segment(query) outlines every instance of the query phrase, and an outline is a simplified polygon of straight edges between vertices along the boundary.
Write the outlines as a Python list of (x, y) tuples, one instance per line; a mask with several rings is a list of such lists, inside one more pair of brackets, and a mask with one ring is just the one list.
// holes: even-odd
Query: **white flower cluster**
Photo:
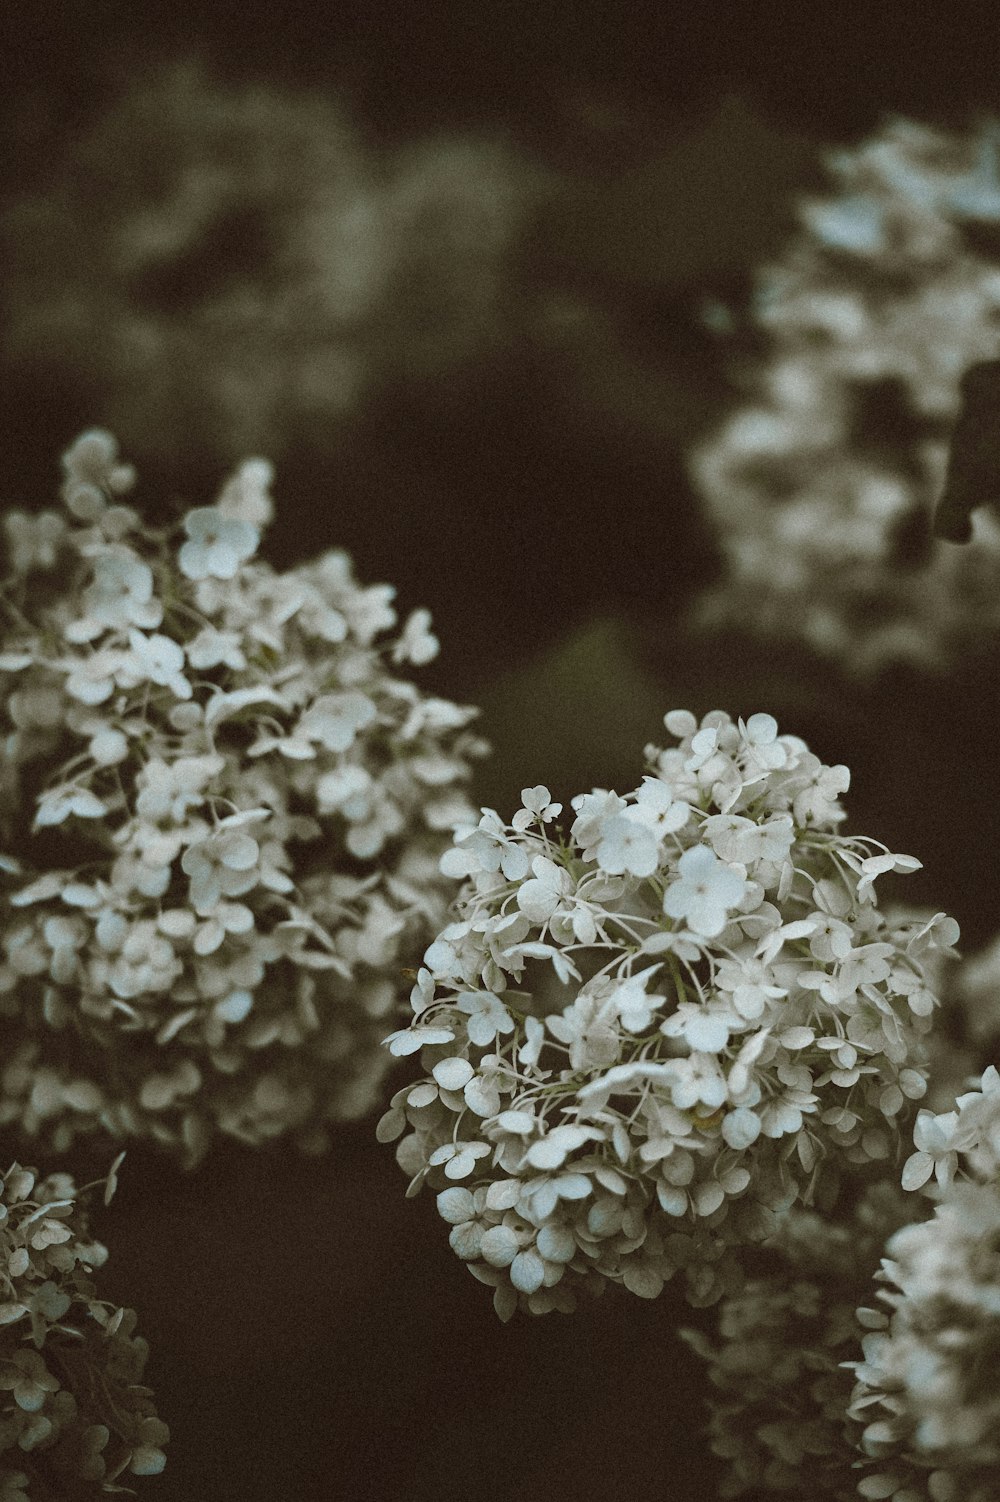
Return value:
[(945, 666), (962, 646), (1000, 628), (1000, 525), (992, 514), (978, 512), (969, 546), (930, 542), (930, 513), (942, 490), (951, 426), (959, 409), (959, 380), (972, 363), (995, 357), (1000, 306), (1000, 124), (989, 122), (963, 136), (898, 119), (859, 147), (829, 156), (836, 187), (831, 197), (803, 205), (801, 231), (780, 263), (762, 273), (752, 317), (771, 347), (751, 384), (752, 398), (692, 457), (692, 471), (714, 521), (727, 562), (727, 577), (700, 605), (702, 622), (735, 623), (777, 636), (795, 635), (857, 670), (872, 670), (891, 660), (911, 660), (922, 666)]
[[(779, 1268), (721, 1304), (717, 1341), (685, 1331), (687, 1341), (709, 1364), (710, 1379), (723, 1396), (710, 1402), (712, 1448), (729, 1465), (722, 1494), (734, 1497), (755, 1486), (810, 1502), (815, 1495), (850, 1502), (859, 1497), (900, 1502), (992, 1502), (1000, 1492), (1000, 1406), (996, 1383), (1000, 1331), (1000, 1074), (991, 1066), (949, 1113), (920, 1112), (913, 1132), (918, 1150), (906, 1161), (901, 1188), (883, 1183), (868, 1189), (850, 1215), (824, 1218), (793, 1209), (768, 1247)], [(935, 1180), (926, 1195), (939, 1201), (930, 1219), (926, 1201), (902, 1191), (922, 1187), (934, 1170)], [(878, 1294), (892, 1313), (874, 1306), (872, 1276), (885, 1286)]]
[(928, 1185), (926, 1192), (934, 1198), (940, 1190), (947, 1191), (957, 1179), (989, 1184), (1000, 1179), (1000, 1074), (992, 1064), (984, 1072), (976, 1087), (959, 1095), (952, 1110), (936, 1113), (923, 1109), (918, 1111), (913, 1130), (914, 1151), (904, 1162), (901, 1182), (904, 1189), (915, 1190)]
[(461, 787), (483, 745), (465, 729), (475, 712), (424, 694), (395, 669), (428, 661), (437, 649), (426, 611), (415, 611), (395, 636), (391, 586), (360, 587), (345, 554), (335, 551), (282, 574), (254, 558), (262, 527), (271, 517), (269, 465), (251, 460), (225, 485), (215, 505), (190, 510), (176, 531), (145, 528), (121, 498), (134, 479), (107, 432), (86, 432), (65, 455), (64, 512), (7, 516), (12, 569), (0, 593), (4, 621), (0, 669), (4, 706), (0, 760), (5, 886), (0, 917), (0, 1125), (63, 1150), (83, 1132), (150, 1136), (196, 1160), (216, 1130), (255, 1144), (292, 1130), (303, 1146), (322, 1147), (325, 1123), (369, 1110), (387, 1060), (378, 1046), (399, 999), (401, 962), (417, 958), (443, 918), (451, 888), (436, 869), (450, 830), (470, 812)]
[(1000, 1183), (971, 1182), (956, 1184), (930, 1218), (900, 1228), (889, 1238), (878, 1279), (889, 1286), (878, 1295), (891, 1306), (891, 1316), (875, 1308), (859, 1309), (858, 1316), (869, 1332), (862, 1338), (863, 1359), (848, 1363), (858, 1378), (847, 1414), (862, 1427), (858, 1442), (860, 1451), (877, 1462), (881, 1488), (863, 1494), (903, 1502), (928, 1497), (933, 1502), (993, 1502), (1000, 1492), (1000, 1400), (997, 1378), (1000, 1367)]
[(720, 1304), (715, 1335), (684, 1329), (682, 1337), (706, 1363), (715, 1394), (710, 1398), (708, 1432), (713, 1453), (726, 1463), (718, 1492), (726, 1498), (764, 1492), (805, 1502), (825, 1498), (854, 1502), (860, 1496), (880, 1496), (856, 1445), (858, 1426), (847, 1417), (853, 1381), (846, 1365), (857, 1350), (863, 1331), (857, 1320), (856, 1307), (868, 1298), (885, 1235), (904, 1223), (912, 1209), (905, 1195), (889, 1183), (880, 1183), (865, 1190), (852, 1209), (835, 1220), (795, 1207), (789, 1212), (767, 1249), (768, 1270)]
[[(146, 1341), (134, 1334), (136, 1314), (97, 1297), (91, 1273), (108, 1259), (105, 1247), (90, 1238), (79, 1191), (67, 1173), (42, 1176), (15, 1163), (0, 1178), (0, 1496), (4, 1502), (39, 1502), (53, 1498), (87, 1498), (128, 1491), (116, 1478), (159, 1474), (164, 1468), (168, 1426), (157, 1417), (149, 1388), (141, 1384), (149, 1350)], [(105, 1182), (105, 1205), (113, 1193), (119, 1157)]]
[(600, 790), (573, 799), (575, 818), (567, 838), (550, 827), (560, 811), (543, 786), (528, 789), (510, 825), (486, 809), (477, 826), (458, 831), (441, 869), (467, 878), (455, 918), (428, 949), (411, 997), (414, 1022), (386, 1040), (394, 1054), (419, 1053), (427, 1077), (398, 1091), (379, 1127), (383, 1141), (404, 1135), (397, 1154), (415, 1193), (425, 1181), (435, 1188), (453, 1249), (494, 1292), (498, 1314), (572, 1308), (576, 1289), (612, 1281), (651, 1298), (683, 1267), (693, 1303), (710, 1303), (739, 1281), (736, 1249), (773, 1231), (774, 1214), (798, 1199), (808, 1203), (826, 1169), (888, 1160), (899, 1142), (899, 1120), (927, 1088), (924, 1044), (936, 998), (927, 983), (927, 962), (956, 942), (958, 926), (942, 914), (924, 920), (887, 919), (876, 906), (875, 883), (883, 873), (912, 871), (919, 863), (868, 840), (837, 834), (848, 768), (826, 766), (764, 713), (736, 723), (719, 710), (704, 717), (673, 710), (664, 720), (678, 747), (646, 749), (650, 773), (627, 797)]
[(901, 1185), (937, 1201), (933, 1216), (899, 1228), (887, 1241), (878, 1280), (889, 1286), (879, 1293), (892, 1312), (861, 1308), (859, 1317), (869, 1332), (863, 1339), (863, 1360), (849, 1363), (858, 1378), (848, 1412), (863, 1428), (857, 1441), (863, 1453), (879, 1461), (888, 1489), (871, 1495), (908, 1498), (929, 1496), (935, 1502), (988, 1502), (1000, 1492), (1000, 1400), (997, 1381), (1000, 1358), (1000, 1071), (989, 1065), (975, 1088), (958, 1094), (953, 1111), (918, 1113), (913, 1132), (915, 1150), (904, 1163)]

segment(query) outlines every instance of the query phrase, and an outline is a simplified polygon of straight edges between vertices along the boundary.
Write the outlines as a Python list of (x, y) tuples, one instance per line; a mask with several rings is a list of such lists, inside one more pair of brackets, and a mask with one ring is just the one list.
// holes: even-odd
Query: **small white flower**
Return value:
[(544, 924), (550, 919), (560, 905), (572, 892), (572, 880), (567, 871), (545, 856), (536, 856), (532, 863), (533, 876), (520, 884), (517, 893), (517, 903), (520, 910), (534, 923)]
[(928, 1110), (920, 1110), (917, 1116), (913, 1131), (913, 1139), (916, 1150), (904, 1163), (901, 1180), (904, 1189), (912, 1191), (921, 1188), (933, 1173), (939, 1185), (944, 1189), (952, 1180), (958, 1168), (958, 1113), (953, 1111), (936, 1115)]
[(456, 997), (457, 1007), (468, 1016), (466, 1029), (470, 1042), (480, 1047), (488, 1047), (497, 1037), (514, 1031), (514, 1022), (500, 998), (489, 992), (465, 992)]
[(337, 694), (327, 694), (316, 699), (301, 717), (295, 731), (295, 737), (310, 742), (317, 742), (330, 751), (343, 752), (349, 749), (359, 732), (373, 722), (377, 714), (376, 707), (367, 695), (356, 689)]
[(34, 515), (17, 510), (7, 510), (2, 518), (11, 568), (15, 574), (26, 574), (36, 569), (51, 570), (55, 565), (66, 535), (66, 524), (59, 512), (43, 511)]
[(236, 672), (244, 670), (247, 666), (247, 660), (241, 645), (241, 639), (237, 633), (230, 631), (221, 631), (211, 626), (206, 626), (186, 645), (187, 658), (193, 668), (200, 671), (219, 666), (225, 666)]
[(764, 713), (758, 713), (751, 716), (747, 722), (739, 721), (738, 726), (749, 754), (749, 762), (764, 774), (784, 767), (788, 759), (788, 752), (778, 739), (778, 725), (773, 717)]
[(613, 990), (612, 997), (614, 1005), (623, 1027), (630, 1033), (645, 1032), (651, 1024), (653, 1008), (663, 1003), (663, 997), (649, 995), (646, 988), (660, 966), (653, 966), (636, 975), (631, 976)]
[(223, 831), (189, 845), (181, 857), (181, 866), (189, 878), (190, 901), (195, 911), (202, 915), (211, 915), (223, 897), (239, 896), (251, 891), (258, 881), (259, 844), (253, 837), (239, 829)]
[(429, 1161), (431, 1166), (443, 1166), (444, 1176), (451, 1180), (466, 1178), (475, 1171), (477, 1160), (489, 1155), (491, 1149), (488, 1143), (456, 1141), (450, 1142), (435, 1150)]
[(440, 863), (442, 873), (449, 876), (463, 876), (475, 871), (495, 872), (500, 870), (509, 881), (520, 881), (530, 868), (529, 857), (517, 842), (506, 834), (504, 827), (495, 811), (484, 810), (477, 827), (470, 832), (456, 831), (453, 848), (445, 852)]
[(653, 830), (659, 840), (667, 835), (675, 833), (686, 825), (690, 817), (690, 807), (686, 802), (675, 798), (669, 784), (660, 779), (647, 776), (635, 795), (635, 804), (628, 812), (629, 816), (646, 824)]
[(911, 873), (922, 868), (922, 863), (914, 857), (886, 852), (884, 855), (865, 858), (860, 864), (862, 878), (858, 885), (858, 898), (863, 901), (870, 893), (874, 883), (879, 875), (892, 871)]
[(421, 666), (433, 660), (437, 655), (440, 648), (439, 640), (431, 630), (431, 616), (428, 610), (421, 608), (412, 612), (405, 623), (401, 635), (391, 650), (391, 658), (394, 664), (409, 662), (416, 666)]
[(628, 806), (625, 799), (613, 792), (597, 790), (592, 793), (579, 795), (572, 800), (572, 806), (577, 816), (571, 828), (571, 835), (580, 847), (583, 861), (592, 861), (595, 857), (596, 848), (603, 838), (605, 826), (609, 820), (623, 813)]
[(690, 931), (705, 937), (715, 936), (725, 927), (728, 911), (738, 905), (746, 888), (746, 879), (718, 860), (713, 850), (703, 844), (686, 850), (678, 862), (679, 879), (667, 888), (663, 901), (663, 910), (668, 916), (685, 920)]
[(242, 462), (233, 476), (226, 481), (219, 495), (216, 506), (223, 515), (248, 524), (258, 530), (268, 525), (273, 518), (274, 510), (270, 489), (274, 476), (273, 465), (265, 459), (253, 458)]
[(193, 690), (183, 671), (185, 658), (184, 649), (171, 638), (160, 633), (147, 635), (133, 628), (129, 632), (129, 652), (125, 655), (118, 679), (128, 687), (147, 682), (170, 688), (178, 699), (191, 699)]
[(838, 801), (840, 794), (848, 791), (850, 784), (850, 769), (841, 764), (830, 767), (823, 766), (816, 757), (812, 757), (813, 773), (806, 785), (796, 792), (792, 805), (795, 821), (800, 825), (823, 825), (843, 818), (843, 811)]
[(512, 827), (519, 831), (527, 829), (538, 820), (544, 823), (551, 822), (561, 812), (562, 804), (551, 802), (549, 790), (545, 785), (539, 785), (521, 790), (522, 807), (513, 815)]
[(246, 521), (225, 513), (216, 506), (192, 509), (184, 518), (184, 528), (188, 538), (178, 552), (178, 564), (182, 573), (192, 581), (210, 578), (229, 580), (234, 578), (242, 564), (256, 552), (261, 537), (257, 527)]
[(760, 1135), (761, 1125), (759, 1116), (747, 1107), (738, 1107), (726, 1113), (721, 1128), (723, 1138), (729, 1146), (737, 1150), (744, 1150), (752, 1146)]
[(102, 726), (95, 730), (88, 744), (88, 753), (99, 766), (110, 766), (118, 764), (125, 760), (129, 752), (129, 744), (127, 736), (120, 730), (113, 726)]
[(684, 1002), (679, 1004), (674, 1013), (660, 1024), (660, 1028), (665, 1036), (682, 1037), (692, 1051), (717, 1054), (726, 1047), (733, 1027), (732, 1023), (724, 1011), (708, 1008), (698, 1003)]
[(376, 785), (370, 772), (363, 766), (346, 764), (321, 775), (316, 784), (316, 798), (319, 811), (325, 814), (337, 811), (350, 820), (362, 820), (370, 814)]
[(180, 757), (170, 762), (159, 756), (151, 756), (136, 779), (140, 789), (136, 802), (136, 811), (144, 818), (157, 822), (168, 820), (178, 825), (186, 820), (190, 810), (203, 804), (205, 791), (212, 778), (218, 776), (225, 769), (225, 759), (216, 753), (199, 756)]
[(393, 1055), (402, 1058), (418, 1051), (425, 1046), (453, 1042), (455, 1035), (451, 1029), (442, 1027), (422, 1026), (417, 1028), (405, 1028), (388, 1034), (383, 1040), (384, 1044)]
[(656, 831), (630, 809), (605, 820), (602, 825), (601, 837), (596, 849), (596, 858), (601, 870), (613, 875), (628, 872), (634, 876), (645, 877), (652, 875), (659, 863), (659, 842)]
[(82, 704), (93, 706), (106, 702), (115, 691), (117, 677), (125, 661), (125, 653), (113, 648), (104, 648), (91, 653), (87, 657), (66, 659), (60, 665), (69, 669), (65, 682), (66, 693)]
[(80, 786), (63, 786), (43, 792), (38, 800), (34, 823), (37, 828), (56, 826), (72, 816), (85, 819), (101, 819), (108, 811), (106, 804), (88, 789)]
[(87, 617), (105, 627), (124, 630), (132, 626), (153, 629), (160, 624), (163, 616), (162, 604), (153, 596), (153, 575), (150, 566), (128, 549), (99, 554), (94, 561), (94, 576), (92, 584), (84, 591), (83, 601)]

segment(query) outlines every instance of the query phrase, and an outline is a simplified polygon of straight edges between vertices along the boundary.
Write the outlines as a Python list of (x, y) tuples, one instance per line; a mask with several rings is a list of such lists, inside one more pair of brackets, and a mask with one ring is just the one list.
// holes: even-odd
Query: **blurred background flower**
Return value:
[[(747, 316), (768, 345), (766, 358), (745, 381), (755, 398), (694, 454), (693, 471), (718, 528), (727, 566), (725, 579), (700, 603), (701, 618), (778, 636), (790, 635), (862, 672), (902, 659), (924, 668), (946, 668), (958, 653), (994, 642), (1000, 622), (1000, 521), (992, 511), (976, 511), (969, 546), (931, 540), (930, 518), (944, 487), (949, 438), (959, 412), (961, 379), (975, 362), (994, 359), (1000, 349), (1000, 122), (988, 118), (962, 135), (897, 118), (859, 146), (827, 156), (833, 192), (802, 204), (800, 230), (780, 260), (760, 273)], [(989, 464), (993, 404), (977, 404), (983, 452), (976, 467), (977, 506), (996, 500), (999, 466)], [(709, 315), (735, 334), (739, 316), (714, 303)]]

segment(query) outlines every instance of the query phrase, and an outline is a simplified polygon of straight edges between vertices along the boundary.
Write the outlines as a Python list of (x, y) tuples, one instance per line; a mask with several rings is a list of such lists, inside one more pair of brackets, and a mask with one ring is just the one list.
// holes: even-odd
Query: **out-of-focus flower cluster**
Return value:
[(151, 68), (86, 129), (72, 136), (53, 171), (0, 217), (7, 358), (21, 379), (35, 367), (73, 373), (120, 434), (147, 453), (162, 452), (162, 435), (184, 431), (231, 459), (251, 448), (273, 451), (313, 421), (325, 428), (387, 378), (425, 379), (492, 348), (505, 321), (508, 252), (534, 191), (529, 166), (499, 139), (439, 135), (391, 151), (371, 149), (329, 94), (271, 84), (223, 83), (194, 61)]
[(80, 437), (64, 457), (63, 511), (6, 517), (10, 569), (0, 597), (4, 618), (0, 674), (5, 718), (0, 753), (5, 857), (0, 933), (0, 1125), (63, 1150), (82, 1133), (151, 1136), (194, 1162), (216, 1130), (255, 1144), (292, 1131), (304, 1147), (325, 1146), (324, 1123), (369, 1110), (387, 1061), (379, 1046), (400, 996), (400, 965), (417, 958), (443, 920), (452, 887), (437, 870), (452, 827), (470, 814), (462, 785), (483, 745), (466, 728), (475, 711), (421, 693), (404, 673), (437, 651), (426, 610), (415, 611), (397, 632), (390, 585), (359, 586), (346, 555), (335, 550), (283, 574), (255, 559), (261, 529), (271, 517), (269, 465), (249, 460), (224, 487), (215, 505), (190, 510), (176, 529), (149, 529), (122, 499), (134, 479), (109, 434), (97, 429)]
[(719, 1489), (722, 1497), (737, 1497), (755, 1489), (805, 1502), (826, 1498), (855, 1502), (862, 1475), (854, 1442), (857, 1428), (847, 1418), (853, 1379), (844, 1364), (856, 1356), (863, 1331), (855, 1310), (871, 1298), (871, 1283), (886, 1235), (908, 1219), (912, 1204), (897, 1187), (884, 1183), (866, 1188), (850, 1213), (835, 1221), (795, 1206), (767, 1248), (768, 1271), (720, 1303), (716, 1336), (686, 1329), (682, 1337), (705, 1360), (716, 1395), (710, 1399), (709, 1435), (713, 1452), (727, 1464)]
[(869, 840), (838, 834), (849, 769), (826, 766), (764, 713), (736, 723), (719, 710), (701, 720), (676, 710), (664, 718), (677, 747), (647, 747), (648, 775), (627, 797), (600, 790), (577, 797), (568, 838), (553, 827), (560, 810), (543, 786), (530, 788), (509, 825), (488, 809), (441, 860), (446, 874), (467, 876), (456, 918), (427, 950), (412, 993), (413, 1023), (386, 1040), (394, 1054), (419, 1053), (427, 1077), (398, 1091), (379, 1129), (384, 1141), (404, 1135), (397, 1154), (415, 1193), (425, 1182), (434, 1188), (456, 1252), (494, 1293), (498, 1314), (572, 1308), (577, 1289), (618, 1282), (640, 1296), (655, 1297), (678, 1270), (686, 1271), (690, 1300), (705, 1305), (739, 1284), (738, 1247), (771, 1235), (781, 1212), (847, 1167), (886, 1162), (898, 1148), (899, 1124), (926, 1089), (925, 1035), (936, 1003), (927, 967), (959, 937), (953, 919), (887, 917), (877, 908), (875, 881), (920, 865)]
[(876, 1279), (887, 1286), (878, 1294), (892, 1311), (860, 1307), (857, 1318), (865, 1329), (861, 1359), (847, 1363), (857, 1378), (846, 1415), (857, 1427), (856, 1448), (876, 1466), (862, 1494), (902, 1502), (989, 1502), (1000, 1491), (1000, 1397), (1000, 1073), (989, 1065), (974, 1088), (959, 1094), (951, 1112), (919, 1111), (913, 1130), (914, 1150), (903, 1165), (902, 1187), (937, 1201), (933, 1215), (900, 1227), (889, 1237)]
[[(121, 1483), (123, 1476), (155, 1475), (163, 1470), (169, 1429), (157, 1416), (150, 1389), (141, 1383), (148, 1355), (148, 1342), (135, 1334), (136, 1314), (97, 1297), (92, 1273), (108, 1259), (105, 1247), (91, 1238), (77, 1188), (68, 1173), (45, 1176), (15, 1163), (0, 1178), (0, 1495), (4, 1502), (36, 1502), (56, 1498), (86, 1498), (131, 1491)], [(105, 1204), (112, 1198), (118, 1159), (106, 1180)]]
[(859, 1309), (859, 1318), (866, 1327), (862, 1359), (850, 1363), (857, 1378), (847, 1415), (862, 1427), (858, 1449), (878, 1465), (870, 1484), (881, 1478), (882, 1490), (868, 1490), (867, 1496), (938, 1502), (991, 1502), (1000, 1489), (1000, 1396), (1000, 1184), (974, 1181), (957, 1183), (937, 1206), (932, 1218), (901, 1227), (888, 1240), (878, 1279), (888, 1286), (878, 1295), (891, 1305), (891, 1316), (877, 1309)]
[(727, 562), (727, 577), (700, 605), (701, 620), (800, 638), (858, 670), (872, 670), (893, 659), (943, 667), (962, 646), (1000, 628), (1000, 525), (991, 513), (976, 513), (971, 545), (930, 544), (930, 513), (942, 490), (950, 429), (959, 408), (959, 379), (972, 363), (997, 356), (1000, 313), (1000, 125), (991, 121), (962, 136), (898, 119), (861, 146), (829, 156), (835, 193), (802, 206), (802, 230), (782, 261), (761, 275), (752, 320), (770, 341), (770, 356), (749, 380), (751, 399), (692, 458), (693, 473), (714, 519)]
[[(901, 1187), (880, 1184), (865, 1191), (851, 1216), (828, 1220), (793, 1208), (769, 1247), (778, 1267), (721, 1304), (717, 1341), (686, 1331), (687, 1341), (708, 1361), (711, 1380), (723, 1396), (710, 1404), (712, 1449), (728, 1462), (723, 1495), (738, 1496), (755, 1486), (810, 1502), (816, 1495), (847, 1502), (859, 1496), (903, 1502), (990, 1502), (1000, 1492), (1000, 1399), (1000, 1074), (990, 1065), (975, 1088), (961, 1093), (950, 1112), (919, 1111), (913, 1132), (915, 1149), (903, 1166)], [(872, 1277), (884, 1286), (877, 1295), (892, 1311), (888, 1313), (873, 1300)], [(926, 1197), (937, 1201), (934, 1211), (911, 1191), (925, 1187)]]

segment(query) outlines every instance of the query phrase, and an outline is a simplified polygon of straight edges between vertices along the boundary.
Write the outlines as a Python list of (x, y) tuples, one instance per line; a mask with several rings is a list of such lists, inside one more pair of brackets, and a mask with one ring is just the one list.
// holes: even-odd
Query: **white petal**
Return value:
[(533, 1167), (543, 1170), (547, 1170), (559, 1168), (565, 1160), (568, 1151), (558, 1140), (548, 1136), (532, 1144), (527, 1153), (527, 1161)]
[(546, 1261), (557, 1263), (569, 1263), (577, 1251), (577, 1244), (572, 1232), (568, 1227), (554, 1224), (546, 1224), (539, 1230), (536, 1243), (538, 1251)]
[(519, 1292), (530, 1294), (535, 1292), (541, 1287), (544, 1280), (545, 1270), (543, 1261), (534, 1249), (530, 1248), (520, 1253), (513, 1259), (510, 1270), (511, 1283)]
[(922, 1152), (916, 1152), (907, 1159), (904, 1165), (901, 1178), (901, 1183), (903, 1188), (910, 1191), (918, 1189), (928, 1181), (934, 1168), (934, 1160), (929, 1154)]
[(479, 1254), (494, 1267), (506, 1267), (511, 1265), (520, 1252), (520, 1239), (510, 1227), (503, 1225), (497, 1225), (487, 1230), (483, 1236)]
[(432, 1069), (433, 1077), (442, 1088), (455, 1091), (460, 1090), (473, 1078), (474, 1071), (469, 1061), (458, 1056), (453, 1056), (440, 1061)]

